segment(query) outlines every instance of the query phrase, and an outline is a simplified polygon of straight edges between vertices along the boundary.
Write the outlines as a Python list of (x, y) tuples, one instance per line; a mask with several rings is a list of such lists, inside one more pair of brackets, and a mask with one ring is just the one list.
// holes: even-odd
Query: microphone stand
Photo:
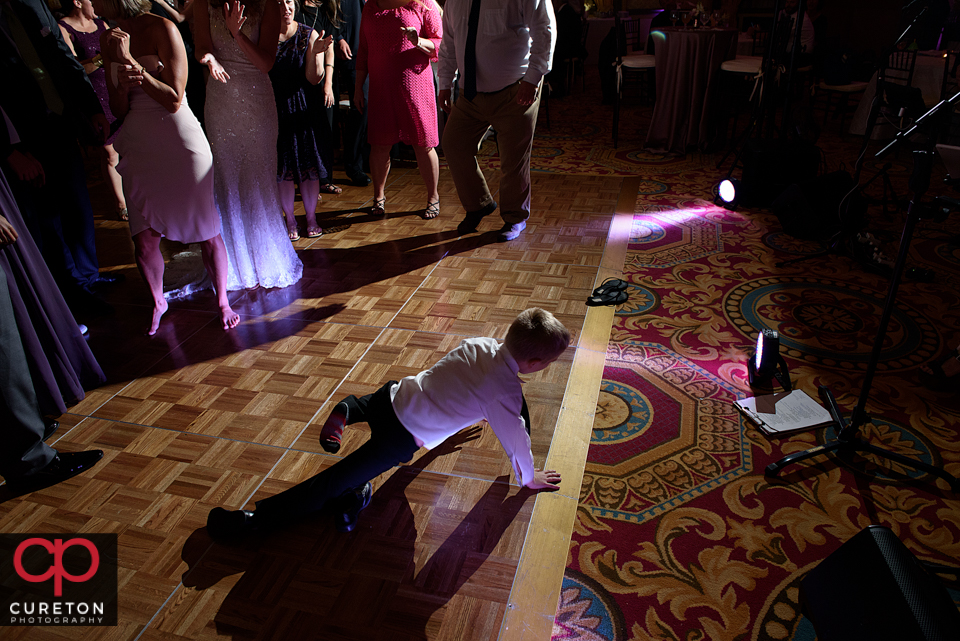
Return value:
[[(889, 65), (889, 57), (919, 24), (929, 9), (929, 5), (925, 5), (896, 40), (891, 47), (883, 51), (881, 60), (882, 68), (878, 69), (876, 90), (871, 105), (867, 122), (867, 126), (859, 155), (855, 164), (853, 179), (854, 184), (859, 184), (867, 150), (879, 117), (884, 90), (885, 76), (881, 71)], [(889, 181), (884, 170), (880, 170), (884, 175), (885, 181)], [(914, 0), (916, 4), (925, 0)]]
[[(935, 466), (868, 443), (859, 436), (860, 428), (870, 420), (866, 408), (873, 379), (880, 359), (888, 324), (893, 311), (915, 226), (928, 210), (921, 202), (929, 186), (935, 153), (931, 148), (914, 150), (914, 170), (910, 180), (910, 188), (913, 193), (908, 209), (898, 254), (857, 406), (848, 423), (842, 416), (832, 392), (826, 386), (820, 386), (819, 395), (831, 415), (833, 427), (836, 435), (833, 440), (801, 452), (792, 453), (767, 466), (764, 474), (770, 478), (777, 478), (784, 467), (825, 453), (836, 452), (839, 457), (848, 459), (855, 453), (870, 453), (882, 458), (926, 473), (946, 481), (953, 492), (960, 493), (960, 479)], [(936, 114), (960, 101), (960, 91), (950, 98), (942, 101), (917, 120), (911, 128), (898, 134), (893, 141), (875, 155), (879, 160), (904, 141), (926, 122), (935, 120)]]
[[(855, 192), (861, 193), (879, 177), (883, 177), (884, 194), (882, 202), (883, 213), (887, 215), (886, 196), (889, 190), (896, 210), (897, 196), (887, 172), (892, 167), (891, 163), (887, 163), (864, 184), (860, 185), (861, 176), (867, 149), (879, 115), (884, 89), (884, 74), (879, 69), (877, 75), (876, 91), (871, 104), (864, 139), (856, 162), (851, 184), (856, 186), (840, 201), (838, 214), (841, 222), (849, 219), (852, 197)], [(776, 263), (776, 267), (783, 267), (830, 254), (842, 255), (848, 240), (857, 230), (847, 225), (842, 226), (826, 242), (827, 246), (822, 251)], [(886, 66), (889, 57), (897, 47), (921, 21), (929, 8), (926, 4), (891, 46), (883, 52), (883, 65)], [(885, 151), (877, 154), (877, 158), (885, 155)], [(926, 0), (914, 0), (915, 4)]]

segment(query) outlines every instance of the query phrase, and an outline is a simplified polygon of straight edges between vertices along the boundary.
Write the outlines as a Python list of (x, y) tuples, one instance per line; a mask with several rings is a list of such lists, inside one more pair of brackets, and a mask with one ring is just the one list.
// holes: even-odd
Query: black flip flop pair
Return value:
[(621, 279), (611, 278), (606, 280), (598, 287), (593, 291), (593, 295), (587, 298), (586, 303), (587, 306), (602, 306), (619, 305), (627, 301), (629, 297), (626, 291), (628, 283)]

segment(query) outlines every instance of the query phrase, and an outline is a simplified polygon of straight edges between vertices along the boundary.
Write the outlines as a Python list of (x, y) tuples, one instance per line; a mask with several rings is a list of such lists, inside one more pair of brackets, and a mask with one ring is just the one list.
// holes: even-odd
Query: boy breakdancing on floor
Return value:
[(372, 436), (365, 444), (332, 466), (280, 494), (258, 501), (256, 511), (215, 509), (208, 514), (207, 531), (216, 540), (231, 539), (254, 531), (271, 529), (319, 510), (330, 500), (338, 499), (343, 513), (338, 516), (338, 529), (349, 532), (355, 527), (359, 512), (369, 505), (372, 495), (371, 479), (412, 458), (420, 447), (434, 448), (464, 428), (486, 419), (499, 439), (521, 484), (533, 490), (556, 490), (561, 480), (559, 472), (534, 469), (529, 434), (529, 418), (518, 374), (530, 374), (544, 369), (558, 359), (571, 341), (570, 332), (551, 314), (537, 307), (523, 311), (511, 324), (504, 342), (484, 337), (467, 339), (429, 369), (399, 381), (388, 382), (372, 394), (358, 398), (352, 395), (337, 404), (321, 430), (320, 441), (326, 452), (338, 452), (344, 425), (368, 422)]

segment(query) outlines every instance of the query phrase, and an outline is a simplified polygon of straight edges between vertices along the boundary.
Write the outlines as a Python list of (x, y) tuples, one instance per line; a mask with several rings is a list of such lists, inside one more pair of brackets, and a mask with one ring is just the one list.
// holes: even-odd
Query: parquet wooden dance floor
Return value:
[[(230, 333), (220, 329), (212, 294), (206, 291), (172, 303), (156, 337), (143, 336), (150, 309), (147, 291), (132, 261), (132, 245), (125, 222), (98, 221), (98, 247), (103, 267), (124, 272), (128, 280), (106, 294), (117, 314), (92, 324), (90, 343), (110, 380), (63, 416), (54, 446), (65, 451), (101, 448), (106, 456), (92, 471), (39, 493), (0, 496), (0, 532), (118, 533), (119, 537), (119, 626), (106, 628), (6, 627), (0, 635), (7, 640), (80, 638), (85, 639), (549, 639), (573, 522), (613, 308), (587, 308), (583, 301), (602, 279), (620, 273), (626, 241), (614, 214), (625, 178), (535, 174), (533, 216), (520, 240), (497, 244), (498, 214), (484, 220), (479, 233), (458, 238), (455, 228), (463, 213), (446, 170), (441, 171), (441, 217), (427, 222), (419, 217), (426, 195), (416, 168), (394, 166), (388, 191), (388, 217), (379, 220), (367, 214), (372, 191), (345, 185), (341, 196), (324, 196), (320, 217), (325, 236), (296, 243), (305, 267), (302, 282), (286, 289), (234, 292), (231, 299), (243, 323)], [(518, 487), (496, 437), (488, 427), (474, 427), (443, 448), (420, 452), (413, 462), (375, 480), (375, 495), (354, 533), (338, 534), (330, 514), (321, 514), (293, 528), (232, 546), (212, 544), (203, 526), (213, 506), (238, 509), (295, 484), (356, 449), (366, 439), (366, 425), (348, 427), (339, 456), (324, 454), (316, 438), (334, 402), (346, 394), (361, 394), (429, 366), (467, 336), (502, 336), (517, 312), (534, 305), (553, 311), (574, 332), (574, 346), (552, 367), (531, 377), (525, 388), (534, 423), (533, 446), (536, 463), (560, 470), (565, 477), (559, 493), (535, 495)], [(166, 246), (172, 278), (174, 254), (184, 247)], [(636, 186), (627, 196), (631, 212)]]

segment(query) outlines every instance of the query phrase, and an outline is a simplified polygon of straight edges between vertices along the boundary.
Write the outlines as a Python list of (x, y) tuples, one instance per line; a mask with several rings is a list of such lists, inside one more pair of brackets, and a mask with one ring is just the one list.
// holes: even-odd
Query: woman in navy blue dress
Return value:
[(320, 193), (320, 179), (329, 177), (331, 168), (329, 144), (315, 128), (313, 119), (307, 103), (306, 87), (323, 82), (325, 103), (329, 106), (334, 102), (332, 87), (333, 65), (332, 35), (321, 36), (310, 26), (297, 23), (294, 18), (296, 10), (294, 0), (284, 0), (281, 11), (281, 31), (276, 60), (270, 74), (278, 111), (279, 126), (277, 146), (278, 158), (277, 175), (281, 201), (289, 236), (292, 242), (300, 238), (294, 215), (295, 184), (299, 184), (307, 222), (306, 235), (309, 239), (318, 237), (323, 233), (316, 220), (316, 208)]

